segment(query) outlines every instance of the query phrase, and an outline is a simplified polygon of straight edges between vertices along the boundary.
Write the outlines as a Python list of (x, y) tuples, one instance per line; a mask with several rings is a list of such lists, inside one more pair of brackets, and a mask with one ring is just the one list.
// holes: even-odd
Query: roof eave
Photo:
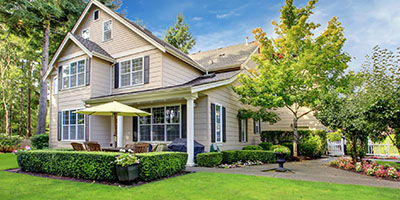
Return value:
[(191, 59), (189, 59), (183, 56), (171, 49), (167, 47), (166, 50), (169, 53), (182, 60), (188, 64), (191, 65), (202, 72), (206, 72), (207, 70), (200, 65), (200, 64), (195, 61)]

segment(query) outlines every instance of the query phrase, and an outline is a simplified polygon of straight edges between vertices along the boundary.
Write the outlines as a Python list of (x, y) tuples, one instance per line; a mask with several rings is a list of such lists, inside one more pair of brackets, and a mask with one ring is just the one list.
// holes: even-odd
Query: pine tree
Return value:
[(196, 40), (192, 37), (192, 32), (189, 32), (189, 25), (185, 24), (184, 19), (184, 17), (182, 13), (181, 13), (177, 15), (177, 18), (175, 24), (168, 29), (167, 28), (167, 33), (164, 35), (163, 40), (167, 42), (173, 46), (181, 50), (182, 52), (187, 53), (196, 44)]

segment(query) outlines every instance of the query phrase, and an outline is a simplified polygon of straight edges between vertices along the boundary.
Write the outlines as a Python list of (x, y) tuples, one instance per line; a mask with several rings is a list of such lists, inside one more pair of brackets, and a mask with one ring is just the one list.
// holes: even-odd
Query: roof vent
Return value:
[(223, 53), (218, 56), (222, 57), (225, 56), (225, 53)]
[(248, 37), (247, 35), (245, 41), (246, 39), (246, 45), (250, 44), (248, 42)]

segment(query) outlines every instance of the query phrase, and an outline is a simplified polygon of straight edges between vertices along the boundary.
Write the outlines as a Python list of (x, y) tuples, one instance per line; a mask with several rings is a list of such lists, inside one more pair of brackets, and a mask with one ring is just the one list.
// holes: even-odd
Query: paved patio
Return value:
[(260, 176), (264, 176), (280, 178), (324, 182), (344, 184), (365, 185), (369, 186), (384, 187), (395, 188), (400, 189), (400, 182), (391, 181), (379, 179), (372, 177), (334, 168), (328, 166), (329, 161), (336, 158), (322, 158), (320, 159), (307, 161), (297, 162), (289, 162), (285, 164), (285, 167), (292, 170), (294, 173), (287, 172), (285, 173), (280, 173), (273, 171), (266, 172), (262, 172), (262, 170), (276, 168), (278, 164), (269, 164), (257, 166), (234, 168), (230, 169), (216, 168), (194, 167), (187, 167), (187, 170), (191, 171), (202, 172), (212, 172), (225, 173), (240, 174)]

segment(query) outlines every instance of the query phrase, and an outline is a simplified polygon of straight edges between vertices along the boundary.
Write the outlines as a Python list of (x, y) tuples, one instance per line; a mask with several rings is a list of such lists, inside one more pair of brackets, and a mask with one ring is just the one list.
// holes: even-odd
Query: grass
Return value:
[(390, 166), (394, 167), (398, 169), (400, 169), (400, 164), (399, 162), (389, 161), (376, 161), (377, 164), (385, 166)]
[[(26, 175), (0, 171), (0, 199), (4, 200), (9, 199), (117, 199), (336, 199), (389, 199), (391, 200), (400, 199), (400, 190), (395, 189), (364, 186), (346, 185), (327, 183), (302, 181), (263, 177), (233, 174), (211, 173), (194, 173), (165, 180), (130, 188), (122, 188), (111, 186), (43, 178)], [(13, 168), (17, 167), (14, 156), (10, 154), (0, 155), (0, 169)]]

